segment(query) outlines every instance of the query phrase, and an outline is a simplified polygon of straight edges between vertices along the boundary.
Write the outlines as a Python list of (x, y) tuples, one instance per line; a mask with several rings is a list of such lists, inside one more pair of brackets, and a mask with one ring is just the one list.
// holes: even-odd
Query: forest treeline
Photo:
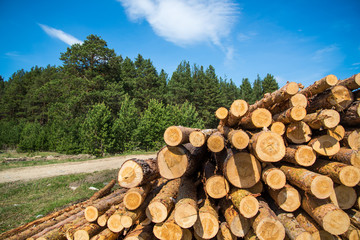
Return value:
[(216, 75), (214, 67), (210, 65), (206, 69), (202, 66), (192, 65), (186, 61), (182, 61), (170, 77), (164, 70), (158, 71), (153, 65), (150, 59), (145, 59), (139, 54), (134, 61), (116, 54), (113, 49), (108, 48), (106, 41), (95, 35), (89, 35), (83, 44), (74, 44), (61, 54), (60, 59), (64, 63), (60, 66), (34, 67), (29, 71), (20, 70), (16, 72), (6, 81), (0, 76), (0, 145), (3, 149), (16, 148), (21, 151), (54, 151), (64, 153), (78, 153), (83, 152), (99, 155), (137, 150), (150, 150), (157, 149), (164, 144), (162, 138), (164, 130), (170, 125), (181, 125), (200, 128), (214, 128), (217, 124), (214, 114), (217, 108), (221, 106), (229, 107), (235, 99), (244, 99), (251, 103), (262, 97), (264, 93), (278, 89), (278, 84), (272, 75), (268, 74), (262, 79), (258, 76), (252, 84), (245, 77), (239, 87), (231, 80), (220, 78)]

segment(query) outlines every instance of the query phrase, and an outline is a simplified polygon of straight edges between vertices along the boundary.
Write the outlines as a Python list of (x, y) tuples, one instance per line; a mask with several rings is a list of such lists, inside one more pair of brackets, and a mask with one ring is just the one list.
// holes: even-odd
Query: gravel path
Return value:
[(149, 154), (145, 155), (131, 155), (93, 160), (78, 162), (72, 162), (56, 164), (52, 164), (40, 166), (26, 167), (14, 168), (2, 171), (0, 171), (0, 183), (12, 182), (21, 180), (25, 181), (30, 180), (50, 177), (62, 175), (74, 174), (81, 173), (89, 173), (97, 171), (112, 169), (118, 169), (122, 164), (125, 160), (133, 158), (145, 159), (146, 158), (155, 158), (157, 154)]

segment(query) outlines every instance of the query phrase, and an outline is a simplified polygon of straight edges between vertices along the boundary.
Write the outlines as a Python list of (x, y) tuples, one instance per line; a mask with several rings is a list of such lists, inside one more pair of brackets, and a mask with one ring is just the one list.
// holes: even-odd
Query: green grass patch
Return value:
[[(0, 220), (0, 232), (4, 232), (18, 226), (34, 220), (41, 215), (44, 216), (47, 214), (70, 204), (82, 201), (87, 199), (96, 192), (88, 188), (92, 186), (99, 189), (103, 187), (112, 179), (116, 179), (116, 177), (118, 170), (114, 170), (108, 170), (87, 174), (80, 174), (61, 176), (24, 182), (16, 182), (0, 184)], [(77, 187), (75, 191), (69, 187)]]

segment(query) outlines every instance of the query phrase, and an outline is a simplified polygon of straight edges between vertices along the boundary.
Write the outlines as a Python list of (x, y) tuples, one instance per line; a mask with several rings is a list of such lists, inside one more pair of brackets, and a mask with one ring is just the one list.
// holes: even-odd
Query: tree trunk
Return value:
[(189, 143), (189, 136), (191, 133), (192, 132), (196, 130), (196, 129), (186, 127), (178, 126), (171, 126), (167, 128), (164, 133), (164, 140), (167, 145), (175, 147), (181, 144)]
[(111, 215), (112, 216), (114, 214), (117, 209), (118, 205), (114, 205), (110, 207), (105, 213), (98, 217), (97, 221), (98, 225), (103, 227), (106, 226), (107, 222)]
[(223, 150), (225, 146), (225, 140), (223, 136), (220, 132), (215, 132), (208, 138), (207, 142), (207, 146), (210, 151), (215, 153), (219, 152)]
[(277, 162), (281, 160), (285, 155), (285, 150), (286, 150), (283, 138), (280, 135), (270, 131), (262, 131), (252, 136), (251, 141), (249, 145), (251, 151), (257, 158), (258, 159), (263, 162)]
[(253, 228), (256, 235), (260, 240), (266, 240), (270, 239), (275, 240), (283, 240), (285, 237), (285, 231), (284, 227), (278, 219), (275, 214), (269, 207), (267, 203), (263, 201), (259, 201), (259, 211), (258, 215), (253, 218), (252, 227)]
[(345, 186), (352, 187), (356, 186), (360, 181), (360, 169), (357, 168), (351, 165), (348, 165), (343, 163), (327, 161), (328, 160), (317, 159), (317, 160), (314, 165), (313, 165), (309, 168), (314, 171), (327, 176), (331, 178), (334, 182), (345, 185)]
[(250, 229), (251, 227), (250, 220), (246, 218), (240, 214), (239, 213), (231, 202), (231, 201), (224, 198), (220, 201), (219, 205), (221, 209), (222, 213), (225, 218), (228, 225), (231, 231), (231, 233), (238, 237), (244, 237)]
[(342, 210), (338, 207), (333, 204), (327, 199), (318, 199), (310, 195), (303, 197), (302, 202), (302, 207), (317, 223), (323, 227), (323, 229), (332, 234), (336, 235), (340, 235), (346, 232), (350, 225), (350, 220), (347, 214)]
[(272, 122), (272, 115), (267, 109), (263, 108), (259, 108), (251, 112), (249, 112), (242, 118), (241, 119), (239, 123), (243, 129), (254, 129), (266, 127), (270, 126)]
[(308, 144), (310, 146), (312, 146), (313, 150), (319, 154), (323, 156), (332, 156), (336, 154), (340, 149), (340, 145), (338, 141), (334, 138), (328, 135), (324, 135), (312, 139)]
[(253, 186), (260, 180), (261, 172), (261, 166), (260, 164), (253, 155), (246, 152), (235, 152), (232, 150), (228, 150), (215, 155), (216, 161), (217, 159), (217, 164), (223, 173), (223, 174), (230, 183), (239, 188), (249, 188)]
[(284, 187), (286, 183), (286, 177), (284, 173), (278, 168), (277, 168), (270, 163), (267, 163), (265, 168), (263, 169), (262, 174), (262, 178), (263, 182), (271, 188), (275, 190), (280, 189)]
[(139, 187), (130, 189), (125, 195), (123, 200), (125, 207), (129, 210), (134, 210), (140, 207), (141, 205), (144, 201), (146, 197), (152, 188), (152, 184), (150, 183)]
[(271, 131), (276, 133), (282, 136), (283, 135), (284, 135), (286, 129), (285, 125), (281, 122), (273, 122), (270, 129)]
[(302, 107), (306, 108), (308, 103), (308, 101), (306, 97), (302, 94), (298, 93), (294, 95), (291, 98), (285, 102), (281, 102), (271, 106), (268, 108), (267, 109), (273, 114), (277, 114), (282, 112), (286, 110), (287, 109), (294, 107)]
[(147, 217), (153, 221), (151, 222), (158, 223), (165, 221), (168, 216), (168, 215), (174, 206), (174, 202), (173, 199), (176, 199), (178, 192), (180, 184), (180, 179), (175, 179), (168, 182), (164, 185), (159, 193), (152, 199), (147, 207), (146, 212)]
[(346, 239), (351, 240), (359, 240), (360, 238), (360, 230), (353, 225), (350, 225), (349, 229), (348, 229), (344, 234), (340, 235)]
[(216, 170), (214, 165), (210, 162), (206, 162), (204, 166), (204, 171), (203, 176), (205, 184), (204, 183), (204, 188), (206, 192), (211, 198), (218, 199), (225, 197), (228, 193), (230, 188), (228, 182), (223, 175), (216, 174)]
[(345, 210), (349, 209), (354, 206), (355, 203), (357, 199), (357, 195), (355, 189), (353, 188), (342, 185), (338, 185), (334, 187), (334, 194), (330, 196), (331, 201), (336, 205), (342, 209)]
[(134, 158), (129, 160), (125, 161), (119, 169), (118, 178), (119, 186), (127, 188), (131, 188), (139, 186), (149, 182), (159, 177), (159, 172), (156, 165), (156, 159), (149, 159), (143, 160)]
[(174, 218), (175, 222), (182, 228), (188, 228), (192, 227), (195, 223), (197, 219), (198, 208), (197, 207), (197, 193), (195, 184), (191, 180), (183, 178), (180, 185), (176, 205), (175, 203)]
[(354, 101), (349, 107), (349, 108), (344, 111), (341, 115), (341, 122), (342, 124), (355, 127), (360, 125), (360, 101)]
[(216, 239), (219, 240), (236, 240), (237, 238), (236, 236), (232, 234), (231, 230), (229, 228), (228, 224), (226, 222), (222, 222), (220, 225), (220, 228), (217, 234)]
[(338, 83), (338, 79), (336, 76), (332, 75), (329, 75), (317, 81), (313, 84), (304, 89), (299, 92), (300, 93), (304, 95), (308, 98), (312, 97), (320, 93), (321, 93), (331, 87), (336, 85)]
[(351, 90), (354, 90), (360, 88), (360, 75), (359, 73), (354, 75), (349, 78), (339, 81), (337, 85), (345, 86), (346, 87)]
[(345, 130), (343, 126), (341, 125), (337, 125), (336, 127), (329, 129), (327, 129), (327, 134), (333, 137), (339, 141), (340, 141), (344, 138), (345, 134)]
[(340, 114), (336, 111), (332, 109), (325, 109), (318, 112), (307, 114), (303, 121), (309, 125), (312, 129), (318, 129), (322, 128), (329, 129), (336, 127), (340, 122)]
[(289, 124), (286, 130), (286, 136), (292, 143), (297, 144), (302, 144), (307, 142), (311, 140), (312, 131), (308, 125), (302, 121), (298, 122), (296, 122)]
[(230, 108), (229, 114), (228, 118), (226, 122), (226, 125), (231, 127), (236, 125), (238, 124), (240, 119), (248, 112), (249, 106), (247, 102), (243, 100), (239, 99), (240, 100), (235, 100), (232, 104)]
[(302, 210), (300, 210), (295, 212), (295, 217), (298, 222), (302, 228), (303, 228), (312, 235), (313, 240), (322, 240), (320, 232), (322, 231), (318, 225), (307, 213)]
[(293, 213), (289, 213), (279, 210), (276, 213), (279, 220), (283, 225), (285, 229), (285, 231), (288, 237), (292, 240), (312, 240), (312, 235), (304, 229), (296, 219)]
[(293, 212), (299, 208), (301, 204), (301, 197), (299, 193), (295, 188), (288, 184), (286, 184), (283, 188), (278, 190), (268, 189), (268, 193), (279, 207), (285, 211), (289, 212)]
[(343, 141), (344, 144), (348, 147), (354, 150), (359, 151), (360, 151), (360, 129), (356, 129), (354, 130), (346, 131), (345, 134)]
[(119, 234), (120, 236), (120, 231), (119, 233), (115, 233), (110, 230), (110, 229), (107, 228), (103, 230), (103, 231), (91, 238), (91, 240), (114, 240), (118, 239)]
[(92, 237), (101, 232), (104, 228), (96, 224), (90, 223), (88, 223), (84, 225), (77, 230), (74, 235), (74, 240), (88, 240)]
[(153, 231), (155, 237), (161, 240), (181, 240), (183, 233), (181, 227), (176, 224), (174, 218), (174, 210), (170, 215), (168, 219), (163, 223), (158, 223), (154, 226)]
[(218, 215), (216, 211), (212, 205), (209, 199), (205, 199), (203, 206), (199, 209), (199, 213), (198, 218), (196, 222), (193, 227), (194, 230), (196, 234), (202, 238), (206, 239), (210, 239), (216, 236), (217, 233), (219, 229)]
[(153, 227), (150, 225), (144, 226), (140, 224), (133, 229), (133, 230), (128, 233), (124, 239), (125, 240), (148, 240), (153, 239), (153, 232), (152, 234)]
[(301, 189), (317, 197), (317, 198), (324, 199), (329, 197), (333, 190), (333, 182), (330, 177), (324, 176), (319, 174), (300, 167), (283, 165), (279, 168), (285, 173), (287, 179), (291, 184), (296, 186)]
[(286, 152), (284, 158), (281, 160), (284, 161), (289, 162), (298, 165), (307, 167), (312, 165), (315, 163), (316, 159), (316, 154), (313, 150), (312, 147), (305, 145), (291, 145), (286, 148)]
[(242, 189), (232, 188), (231, 192), (230, 193), (230, 198), (233, 204), (239, 211), (242, 215), (243, 216), (247, 218), (251, 218), (255, 216), (258, 212), (259, 208), (259, 203), (257, 199), (252, 195), (252, 193), (244, 189)]
[(276, 121), (281, 122), (285, 124), (288, 124), (292, 122), (295, 122), (303, 120), (307, 115), (306, 114), (306, 109), (303, 107), (292, 107), (292, 108), (285, 110), (285, 111), (280, 113), (273, 116), (273, 120)]

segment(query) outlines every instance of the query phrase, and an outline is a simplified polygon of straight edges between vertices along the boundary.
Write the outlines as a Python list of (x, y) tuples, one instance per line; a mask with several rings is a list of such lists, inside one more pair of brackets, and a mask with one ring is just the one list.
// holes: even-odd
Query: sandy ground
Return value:
[(24, 181), (55, 176), (72, 174), (83, 173), (90, 173), (92, 172), (110, 169), (118, 169), (122, 164), (125, 160), (133, 158), (145, 159), (146, 158), (152, 158), (156, 157), (156, 154), (150, 154), (148, 155), (131, 155), (93, 160), (78, 162), (72, 162), (57, 164), (53, 164), (40, 166), (26, 167), (14, 168), (2, 171), (0, 171), (0, 183), (11, 182), (20, 180)]

